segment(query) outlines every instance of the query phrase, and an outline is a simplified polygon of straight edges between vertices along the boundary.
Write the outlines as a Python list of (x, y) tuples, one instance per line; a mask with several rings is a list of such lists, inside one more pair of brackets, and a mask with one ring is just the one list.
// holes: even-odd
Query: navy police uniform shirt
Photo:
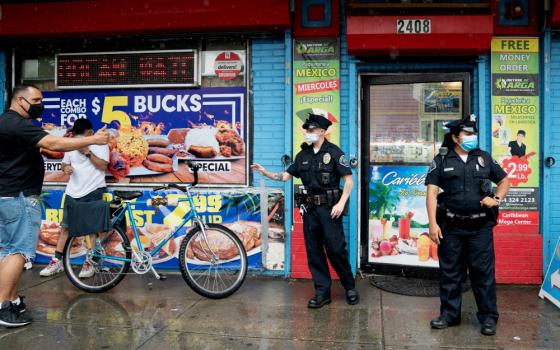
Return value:
[(312, 146), (306, 144), (302, 145), (302, 150), (296, 156), (294, 163), (288, 167), (287, 172), (293, 176), (301, 179), (304, 186), (312, 192), (318, 193), (330, 189), (338, 189), (340, 184), (340, 178), (352, 173), (350, 168), (346, 162), (344, 154), (339, 147), (325, 140), (321, 146), (320, 150), (315, 154)]
[(436, 185), (444, 191), (438, 195), (438, 203), (444, 203), (451, 212), (459, 214), (467, 214), (481, 212), (481, 206), (480, 201), (491, 192), (491, 182), (497, 184), (504, 179), (507, 175), (497, 162), (492, 158), (490, 154), (479, 149), (473, 149), (468, 155), (466, 164), (454, 150), (450, 150), (446, 156), (439, 155), (435, 157), (428, 172), (425, 183), (427, 185)]

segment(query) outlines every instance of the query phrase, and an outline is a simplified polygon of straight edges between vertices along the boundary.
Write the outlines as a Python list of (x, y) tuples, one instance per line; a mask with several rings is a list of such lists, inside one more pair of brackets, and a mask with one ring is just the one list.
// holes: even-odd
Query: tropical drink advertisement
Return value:
[(428, 218), (425, 204), (426, 192), (425, 179), (428, 168), (427, 166), (370, 166), (368, 226), (368, 261), (372, 263), (378, 263), (415, 266), (438, 267), (437, 245), (430, 240), (428, 233)]

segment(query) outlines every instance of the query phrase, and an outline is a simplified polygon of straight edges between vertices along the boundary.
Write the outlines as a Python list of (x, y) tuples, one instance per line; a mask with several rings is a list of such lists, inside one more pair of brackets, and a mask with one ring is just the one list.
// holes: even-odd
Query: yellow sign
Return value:
[(492, 38), (491, 50), (494, 52), (524, 53), (531, 52), (538, 52), (539, 46), (538, 38)]

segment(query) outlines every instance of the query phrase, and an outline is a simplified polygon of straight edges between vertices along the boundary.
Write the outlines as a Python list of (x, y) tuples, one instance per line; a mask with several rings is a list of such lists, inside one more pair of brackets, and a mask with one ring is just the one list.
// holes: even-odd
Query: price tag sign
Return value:
[(519, 158), (518, 156), (514, 156), (510, 158), (503, 161), (502, 166), (504, 170), (508, 175), (508, 179), (512, 186), (516, 186), (522, 183), (527, 183), (529, 178), (529, 174), (531, 174), (532, 170), (529, 165), (528, 161), (525, 157)]

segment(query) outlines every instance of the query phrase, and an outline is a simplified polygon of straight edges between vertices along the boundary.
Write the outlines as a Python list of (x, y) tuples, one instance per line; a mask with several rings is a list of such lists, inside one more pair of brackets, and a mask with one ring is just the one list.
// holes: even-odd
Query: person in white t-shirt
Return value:
[[(101, 199), (106, 190), (105, 174), (109, 161), (109, 149), (107, 145), (92, 145), (82, 149), (65, 153), (62, 163), (62, 171), (66, 174), (70, 176), (65, 192), (66, 196), (71, 198), (79, 202), (87, 202)], [(62, 260), (64, 247), (68, 236), (68, 212), (65, 200), (61, 225), (61, 231), (58, 240), (55, 254), (51, 261), (39, 274), (45, 277), (54, 275), (63, 271), (63, 264)], [(86, 119), (77, 119), (71, 130), (75, 137), (83, 137), (93, 135), (94, 133), (92, 125), (90, 121)], [(94, 276), (94, 270), (86, 260), (79, 275), (80, 278), (88, 278)]]

